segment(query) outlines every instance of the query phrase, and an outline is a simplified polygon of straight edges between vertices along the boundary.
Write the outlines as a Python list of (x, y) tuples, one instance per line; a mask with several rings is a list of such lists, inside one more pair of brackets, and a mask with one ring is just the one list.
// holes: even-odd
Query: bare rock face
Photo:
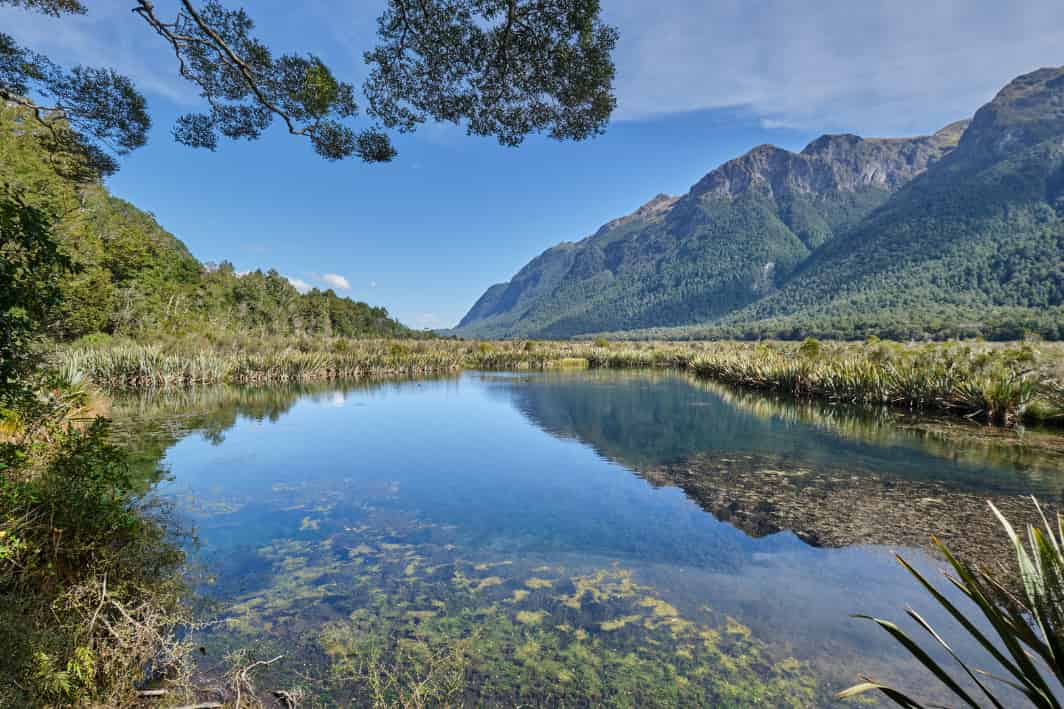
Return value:
[(955, 148), (968, 123), (960, 120), (931, 135), (902, 139), (884, 138), (863, 138), (850, 134), (825, 135), (813, 141), (798, 154), (770, 145), (762, 145), (714, 170), (694, 186), (691, 193), (706, 197), (732, 199), (752, 191), (776, 197), (792, 194), (820, 194), (828, 192), (853, 192), (870, 187), (894, 190), (910, 181)]

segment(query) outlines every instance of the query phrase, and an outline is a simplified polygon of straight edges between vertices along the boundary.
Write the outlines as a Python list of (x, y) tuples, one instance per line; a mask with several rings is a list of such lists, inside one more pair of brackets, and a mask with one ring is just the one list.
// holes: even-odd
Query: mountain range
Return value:
[(491, 285), (452, 332), (471, 337), (575, 337), (601, 333), (666, 337), (933, 337), (980, 336), (1011, 339), (1032, 331), (1053, 339), (1064, 338), (1064, 68), (1046, 68), (1014, 79), (970, 119), (952, 123), (932, 135), (909, 138), (862, 138), (855, 135), (824, 135), (796, 153), (765, 144), (712, 170), (681, 196), (658, 195), (629, 215), (610, 221), (589, 237), (551, 247), (520, 270), (509, 282)]

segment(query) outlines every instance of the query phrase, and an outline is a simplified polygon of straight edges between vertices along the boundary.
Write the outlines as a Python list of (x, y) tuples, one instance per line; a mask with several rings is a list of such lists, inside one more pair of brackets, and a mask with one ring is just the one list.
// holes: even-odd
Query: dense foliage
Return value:
[[(355, 156), (367, 162), (387, 162), (397, 155), (385, 127), (407, 132), (428, 118), (465, 125), (471, 134), (497, 137), (503, 145), (517, 145), (530, 133), (545, 133), (558, 140), (581, 139), (603, 132), (614, 107), (612, 51), (617, 39), (616, 30), (601, 21), (599, 0), (418, 0), (390, 0), (378, 21), (378, 45), (363, 55), (370, 71), (362, 90), (368, 101), (366, 126), (354, 127), (360, 113), (354, 85), (338, 80), (326, 64), (314, 53), (277, 55), (253, 34), (254, 22), (244, 8), (230, 9), (217, 0), (199, 3), (181, 0), (170, 17), (149, 0), (136, 0), (127, 19), (139, 18), (174, 52), (176, 73), (196, 87), (207, 109), (180, 115), (172, 132), (176, 140), (188, 146), (215, 149), (221, 139), (258, 139), (276, 120), (293, 135), (307, 139), (318, 154), (331, 161)], [(52, 151), (80, 157), (75, 166), (88, 165), (95, 174), (117, 170), (116, 157), (144, 145), (151, 122), (145, 98), (130, 79), (108, 68), (76, 67), (69, 71), (0, 31), (0, 102), (25, 107), (43, 132), (38, 138)], [(0, 0), (0, 4), (51, 15), (86, 14), (90, 7), (77, 0)]]
[(26, 204), (4, 184), (0, 189), (0, 283), (5, 284), (0, 291), (0, 410), (15, 406), (16, 399), (25, 394), (24, 380), (31, 375), (37, 364), (34, 347), (59, 299), (59, 280), (69, 262), (60, 254), (58, 245), (52, 234), (50, 216)]
[[(98, 181), (76, 182), (56, 166), (57, 156), (44, 149), (35, 138), (38, 129), (21, 108), (0, 108), (0, 181), (18, 188), (25, 204), (59, 216), (54, 227), (59, 251), (74, 262), (75, 271), (58, 281), (57, 316), (45, 324), (50, 334), (63, 340), (98, 333), (145, 337), (173, 331), (190, 332), (241, 330), (260, 334), (401, 337), (412, 333), (393, 319), (385, 309), (341, 297), (331, 290), (300, 293), (286, 278), (275, 271), (238, 274), (229, 263), (205, 267), (190, 254), (184, 244), (163, 229), (152, 216), (111, 195)], [(39, 280), (44, 278), (45, 270), (31, 269)]]
[[(555, 246), (527, 265), (508, 283), (491, 286), (458, 327), (458, 334), (482, 337), (566, 337), (596, 333), (621, 333), (652, 338), (863, 338), (870, 335), (894, 339), (977, 337), (1014, 341), (1031, 332), (1048, 339), (1064, 339), (1064, 152), (1060, 146), (1064, 128), (1055, 109), (1061, 98), (1063, 70), (1049, 69), (1016, 79), (968, 125), (957, 124), (939, 132), (942, 144), (927, 156), (926, 170), (900, 174), (898, 181), (881, 184), (845, 178), (856, 164), (858, 178), (889, 169), (916, 139), (876, 142), (841, 136), (823, 136), (798, 155), (764, 145), (714, 171), (678, 200), (657, 199), (630, 216), (611, 222), (587, 240)], [(876, 150), (866, 162), (856, 148), (872, 142)], [(818, 163), (808, 152), (825, 155)]]
[(125, 453), (108, 442), (107, 425), (101, 418), (83, 430), (62, 417), (78, 399), (65, 395), (21, 435), (0, 445), (0, 706), (69, 706), (95, 703), (105, 706), (127, 705), (147, 667), (159, 673), (179, 671), (188, 653), (173, 631), (187, 621), (179, 572), (185, 558), (164, 512), (140, 497), (153, 480), (134, 477)]
[(0, 294), (0, 566), (0, 706), (52, 706), (94, 702), (111, 707), (128, 699), (135, 681), (152, 662), (160, 672), (176, 668), (185, 654), (172, 632), (182, 618), (177, 571), (184, 559), (164, 518), (149, 509), (142, 496), (153, 477), (136, 478), (123, 452), (109, 442), (107, 424), (96, 416), (93, 392), (83, 385), (41, 367), (41, 336), (62, 317), (62, 284), (71, 273), (72, 262), (63, 255), (49, 211), (24, 204), (20, 196), (6, 187), (0, 193), (0, 272), (5, 286)]

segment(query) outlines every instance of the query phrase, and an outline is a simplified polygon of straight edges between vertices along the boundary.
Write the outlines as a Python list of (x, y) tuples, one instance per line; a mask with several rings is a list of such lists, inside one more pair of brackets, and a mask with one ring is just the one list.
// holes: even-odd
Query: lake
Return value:
[(893, 558), (895, 550), (929, 574), (942, 564), (928, 552), (931, 533), (987, 562), (1009, 555), (984, 504), (988, 498), (1015, 514), (1027, 514), (1023, 494), (1059, 502), (1064, 478), (1061, 455), (976, 426), (766, 399), (669, 373), (565, 371), (542, 373), (466, 373), (452, 378), (302, 387), (216, 387), (116, 397), (114, 414), (119, 432), (147, 466), (161, 459), (171, 478), (157, 489), (199, 541), (192, 551), (209, 626), (196, 633), (204, 673), (220, 670), (228, 653), (243, 649), (251, 659), (281, 659), (255, 673), (261, 688), (303, 687), (309, 704), (369, 705), (402, 698), (482, 706), (827, 706), (838, 691), (868, 674), (942, 701), (932, 681), (881, 629), (849, 615), (860, 612), (899, 621), (910, 603), (943, 628), (958, 651), (985, 663)]

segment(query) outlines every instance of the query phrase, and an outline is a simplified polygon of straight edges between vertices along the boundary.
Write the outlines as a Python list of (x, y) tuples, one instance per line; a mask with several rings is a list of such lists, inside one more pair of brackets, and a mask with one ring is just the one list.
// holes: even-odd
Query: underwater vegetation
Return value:
[(250, 591), (220, 597), (221, 623), (197, 636), (212, 658), (230, 656), (236, 648), (253, 648), (256, 656), (285, 656), (261, 675), (260, 686), (296, 688), (308, 706), (618, 706), (814, 707), (834, 701), (806, 664), (772, 650), (739, 621), (704, 607), (684, 613), (619, 562), (577, 560), (542, 565), (541, 560), (485, 558), (483, 550), (465, 549), (453, 543), (447, 529), (409, 518), (400, 521), (371, 506), (357, 526), (341, 526), (324, 514), (317, 528), (303, 529), (292, 538), (277, 539), (253, 552), (263, 566)]
[[(610, 553), (571, 534), (539, 539), (531, 532), (468, 524), (449, 507), (442, 517), (456, 526), (420, 519), (436, 508), (403, 470), (403, 457), (383, 456), (369, 470), (371, 480), (314, 466), (324, 479), (283, 468), (274, 479), (255, 477), (228, 488), (192, 476), (189, 491), (173, 490), (175, 504), (204, 534), (208, 562), (222, 560), (213, 584), (202, 589), (215, 606), (191, 641), (207, 652), (197, 658), (198, 686), (225, 686), (237, 669), (280, 658), (253, 671), (244, 699), (283, 690), (300, 697), (300, 706), (828, 706), (874, 654), (848, 636), (791, 636), (767, 628), (763, 616), (712, 590), (728, 579), (689, 578), (690, 566), (661, 560), (658, 549)], [(730, 522), (758, 534), (787, 529), (815, 531), (824, 546), (868, 541), (866, 518), (883, 522), (883, 532), (893, 534), (898, 525), (878, 510), (829, 501), (847, 490), (858, 496), (867, 489), (854, 485), (852, 465), (822, 477), (791, 460), (750, 459), (751, 451), (723, 448), (702, 460), (697, 454), (713, 437), (697, 429), (681, 441), (659, 441), (637, 433), (675, 420), (674, 439), (691, 420), (722, 420), (707, 403), (706, 390), (743, 412), (744, 422), (783, 419), (848, 439), (897, 444), (888, 420), (875, 419), (870, 431), (847, 418), (842, 407), (766, 399), (663, 368), (657, 371), (469, 375), (462, 377), (529, 414), (528, 400), (510, 395), (577, 382), (607, 380), (595, 390), (615, 403), (626, 382), (669, 384), (698, 394), (669, 403), (655, 386), (656, 399), (611, 407), (559, 408), (560, 416), (536, 424), (553, 435), (589, 442), (607, 458), (631, 446), (645, 464), (619, 459), (654, 484), (677, 485), (709, 511), (727, 510)], [(208, 444), (221, 443), (239, 420), (280, 420), (298, 401), (313, 402), (306, 411), (327, 412), (355, 389), (381, 393), (434, 385), (368, 380), (349, 384), (305, 383), (274, 387), (177, 387), (156, 393), (132, 390), (114, 399), (121, 436), (146, 442), (153, 452), (198, 431)], [(922, 486), (917, 520), (952, 502), (956, 491)], [(886, 681), (904, 681), (906, 669), (888, 657)], [(912, 490), (891, 478), (891, 491), (903, 496)], [(449, 392), (459, 381), (445, 376), (436, 386)], [(849, 521), (829, 514), (840, 507), (855, 513)], [(910, 545), (909, 537), (872, 540)], [(417, 460), (425, 470), (436, 470), (435, 460)], [(355, 399), (350, 412), (369, 416)], [(589, 439), (580, 421), (600, 432)], [(809, 503), (824, 515), (808, 517)]]

